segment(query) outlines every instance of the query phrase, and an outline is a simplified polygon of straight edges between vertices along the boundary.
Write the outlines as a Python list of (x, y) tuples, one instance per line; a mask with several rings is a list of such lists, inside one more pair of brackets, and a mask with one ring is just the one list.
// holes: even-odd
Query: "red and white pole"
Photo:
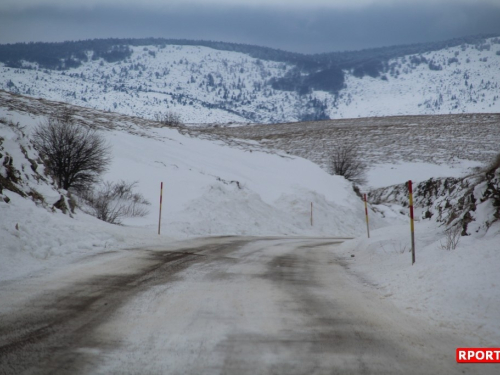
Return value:
[(415, 244), (414, 223), (414, 217), (413, 200), (412, 181), (410, 180), (408, 181), (409, 201), (410, 216), (411, 230), (411, 235), (412, 255), (412, 266), (415, 262)]
[(162, 196), (163, 186), (163, 182), (161, 182), (160, 197), (159, 215), (158, 233), (159, 236), (160, 234), (161, 223), (162, 205)]
[(367, 232), (368, 238), (370, 238), (369, 225), (368, 209), (367, 206), (367, 196), (365, 193), (364, 196), (365, 212), (366, 220)]

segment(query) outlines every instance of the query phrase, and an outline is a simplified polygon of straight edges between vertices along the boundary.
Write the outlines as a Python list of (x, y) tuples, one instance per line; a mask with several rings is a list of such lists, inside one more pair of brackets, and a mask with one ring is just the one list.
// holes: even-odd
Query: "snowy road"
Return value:
[(335, 254), (335, 246), (341, 239), (224, 237), (181, 242), (164, 249), (113, 251), (86, 258), (57, 271), (45, 272), (28, 279), (0, 283), (0, 374), (354, 374), (402, 374), (494, 373), (498, 368), (455, 364), (455, 349), (464, 345), (463, 338), (443, 333), (427, 324), (400, 312), (371, 285), (349, 270), (349, 264), (356, 258), (342, 259)]

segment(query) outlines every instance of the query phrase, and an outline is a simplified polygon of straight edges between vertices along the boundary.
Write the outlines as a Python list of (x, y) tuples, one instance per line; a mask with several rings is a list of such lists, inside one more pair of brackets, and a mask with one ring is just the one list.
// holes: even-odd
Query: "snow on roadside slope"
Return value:
[[(282, 154), (231, 148), (219, 142), (198, 139), (179, 134), (176, 129), (140, 127), (136, 125), (127, 125), (130, 131), (109, 128), (100, 130), (111, 146), (113, 159), (109, 169), (103, 178), (112, 181), (137, 181), (138, 190), (152, 203), (148, 217), (124, 220), (125, 227), (108, 225), (79, 211), (72, 218), (58, 211), (54, 212), (48, 207), (43, 207), (4, 188), (4, 194), (10, 198), (10, 203), (0, 202), (0, 230), (0, 280), (18, 277), (41, 267), (110, 248), (125, 248), (157, 245), (171, 237), (180, 238), (209, 235), (292, 235), (353, 236), (364, 231), (363, 203), (354, 193), (350, 184), (342, 178), (329, 175), (310, 161)], [(0, 116), (24, 126), (24, 131), (29, 135), (43, 117), (0, 108)], [(159, 188), (164, 181), (162, 229), (163, 238), (157, 235)], [(57, 197), (60, 192), (44, 184), (43, 193)], [(317, 213), (313, 227), (310, 223), (310, 209), (311, 201)], [(16, 140), (6, 136), (12, 149), (16, 149)], [(0, 124), (0, 136), (7, 133), (7, 128)], [(373, 222), (380, 227), (385, 223), (380, 219)], [(17, 153), (16, 160), (22, 158), (22, 153)]]
[(344, 259), (344, 263), (353, 273), (362, 277), (365, 282), (380, 289), (382, 298), (389, 298), (400, 308), (419, 317), (425, 317), (436, 326), (454, 331), (464, 332), (477, 337), (482, 346), (496, 346), (500, 337), (500, 248), (499, 244), (500, 232), (500, 222), (495, 223), (484, 235), (461, 237), (456, 250), (446, 251), (441, 246), (444, 242), (443, 228), (438, 228), (435, 222), (429, 221), (416, 222), (416, 264), (411, 264), (409, 221), (406, 225), (396, 225), (372, 231), (370, 240), (362, 236), (344, 243), (333, 251)]
[(164, 237), (154, 236), (143, 228), (129, 228), (108, 224), (80, 212), (72, 218), (58, 211), (52, 212), (39, 206), (29, 200), (4, 190), (5, 194), (12, 200), (8, 203), (0, 200), (0, 281), (23, 277), (27, 277), (32, 273), (48, 267), (54, 267), (66, 264), (76, 259), (104, 251), (146, 246), (158, 246), (162, 243), (169, 240)]
[[(151, 202), (158, 202), (160, 182), (164, 182), (162, 231), (172, 236), (189, 235), (242, 234), (249, 235), (278, 234), (299, 235), (353, 236), (363, 230), (363, 203), (355, 195), (350, 185), (342, 178), (328, 175), (316, 165), (306, 160), (282, 154), (274, 154), (255, 151), (245, 151), (198, 139), (186, 137), (172, 129), (154, 129), (159, 140), (140, 138), (126, 134), (114, 134), (110, 137), (116, 157), (110, 172), (106, 177), (113, 180), (126, 178), (140, 181), (141, 190)], [(157, 222), (156, 210), (144, 219), (128, 221), (130, 223), (154, 226)], [(310, 207), (311, 201), (318, 212), (315, 225), (310, 226)], [(328, 212), (320, 215), (320, 210), (329, 206)]]

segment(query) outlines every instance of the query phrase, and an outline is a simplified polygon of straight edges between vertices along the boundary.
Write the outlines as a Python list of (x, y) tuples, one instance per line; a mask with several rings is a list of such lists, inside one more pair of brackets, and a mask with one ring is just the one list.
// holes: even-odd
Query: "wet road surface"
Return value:
[(0, 283), (0, 374), (402, 374), (452, 374), (497, 373), (499, 367), (455, 364), (455, 348), (465, 345), (459, 334), (452, 336), (403, 313), (348, 269), (353, 259), (342, 259), (335, 254), (335, 248), (341, 239), (224, 237), (186, 241), (166, 250), (144, 249), (110, 252), (88, 257), (63, 269), (24, 280)]

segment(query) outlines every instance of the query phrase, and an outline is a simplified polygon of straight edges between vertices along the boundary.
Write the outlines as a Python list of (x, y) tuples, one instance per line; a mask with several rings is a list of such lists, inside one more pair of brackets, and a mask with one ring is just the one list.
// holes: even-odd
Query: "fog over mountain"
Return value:
[(198, 39), (254, 44), (296, 52), (316, 53), (435, 41), (476, 34), (500, 32), (500, 2), (490, 0), (430, 1), (387, 0), (381, 1), (364, 0), (355, 2), (314, 0), (310, 1), (252, 1), (248, 0), (232, 1), (219, 0), (193, 1), (168, 1), (151, 0), (140, 2), (110, 0), (104, 1), (84, 1), (35, 0), (19, 2), (7, 0), (0, 3), (0, 43), (40, 41), (59, 41), (114, 37), (156, 37)]

